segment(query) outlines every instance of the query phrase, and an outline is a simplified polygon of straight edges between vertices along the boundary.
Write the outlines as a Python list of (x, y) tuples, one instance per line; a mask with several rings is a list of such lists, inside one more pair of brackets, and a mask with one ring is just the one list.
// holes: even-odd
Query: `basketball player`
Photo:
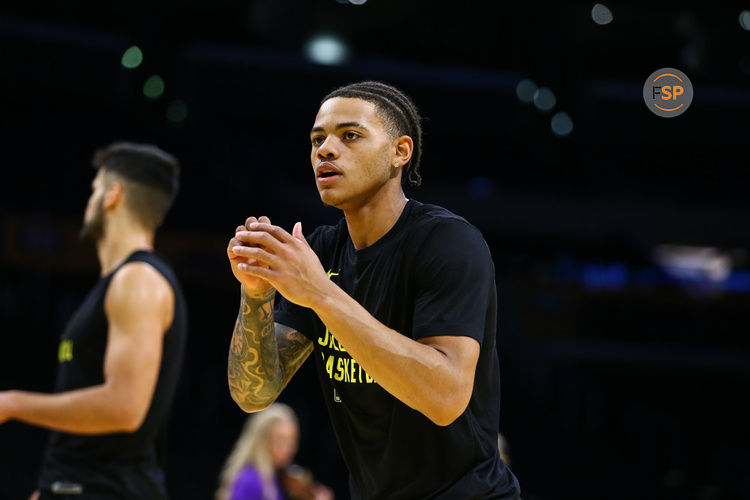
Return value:
[[(290, 234), (264, 217), (251, 217), (236, 231), (227, 248), (232, 271), (241, 284), (241, 306), (231, 343), (228, 374), (231, 395), (242, 409), (249, 412), (261, 410), (273, 402), (302, 363), (312, 354), (336, 436), (349, 471), (352, 498), (519, 499), (519, 484), (500, 458), (497, 444), (500, 399), (498, 358), (496, 351), (496, 293), (492, 258), (481, 233), (465, 220), (440, 207), (406, 199), (402, 184), (420, 184), (421, 129), (419, 113), (409, 98), (396, 88), (377, 82), (359, 82), (335, 90), (323, 99), (311, 131), (311, 160), (315, 180), (322, 202), (343, 210), (344, 218), (335, 226), (319, 227), (306, 240), (299, 221)], [(274, 312), (276, 291), (282, 296)]]
[(55, 395), (14, 391), (0, 392), (0, 423), (14, 419), (53, 430), (43, 461), (36, 498), (127, 499), (166, 499), (162, 457), (168, 414), (178, 378), (186, 334), (186, 305), (176, 277), (168, 265), (153, 250), (154, 235), (177, 193), (179, 169), (176, 159), (153, 145), (115, 143), (95, 153), (93, 163), (97, 171), (85, 213), (82, 234), (95, 240), (102, 276), (71, 319), (62, 335)]

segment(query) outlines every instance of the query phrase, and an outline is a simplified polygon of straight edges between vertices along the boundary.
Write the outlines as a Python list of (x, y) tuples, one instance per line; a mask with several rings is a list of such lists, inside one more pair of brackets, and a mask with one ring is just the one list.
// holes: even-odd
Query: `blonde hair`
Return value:
[(498, 433), (498, 447), (500, 455), (502, 459), (506, 464), (506, 465), (510, 465), (511, 459), (510, 461), (509, 448), (506, 438), (500, 433)]
[(264, 497), (266, 497), (267, 489), (273, 487), (274, 468), (267, 444), (269, 432), (273, 424), (287, 419), (297, 424), (297, 418), (292, 408), (282, 403), (274, 403), (265, 409), (252, 415), (248, 418), (239, 437), (236, 442), (232, 451), (224, 465), (220, 477), (220, 486), (215, 495), (216, 500), (228, 500), (236, 477), (243, 467), (251, 464), (256, 468), (264, 486)]

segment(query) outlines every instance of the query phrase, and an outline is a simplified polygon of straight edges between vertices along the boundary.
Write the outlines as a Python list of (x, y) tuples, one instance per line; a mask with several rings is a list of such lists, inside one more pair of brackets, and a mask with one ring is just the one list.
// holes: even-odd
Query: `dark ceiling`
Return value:
[[(547, 213), (563, 198), (606, 223), (628, 204), (673, 205), (676, 213), (695, 206), (721, 210), (729, 218), (747, 215), (750, 209), (747, 137), (750, 106), (750, 33), (740, 28), (738, 8), (696, 2), (656, 5), (649, 2), (606, 3), (614, 15), (614, 22), (603, 27), (592, 21), (592, 3), (492, 2), (387, 2), (371, 0), (360, 6), (336, 1), (222, 1), (208, 2), (15, 2), (0, 6), (0, 45), (6, 77), (0, 81), (0, 104), (4, 108), (3, 135), (9, 140), (8, 161), (44, 165), (51, 185), (65, 185), (66, 179), (51, 164), (85, 163), (92, 148), (118, 137), (128, 136), (163, 144), (182, 156), (190, 176), (203, 188), (209, 175), (219, 190), (234, 176), (255, 167), (290, 184), (309, 187), (306, 135), (320, 97), (333, 87), (356, 79), (373, 78), (393, 82), (412, 94), (425, 117), (424, 188), (475, 193), (542, 194)], [(689, 111), (676, 119), (660, 119), (647, 111), (640, 94), (647, 75), (661, 67), (680, 67), (692, 80), (696, 95)], [(308, 61), (304, 52), (306, 42), (322, 33), (337, 36), (349, 47), (349, 59), (341, 65), (325, 66)], [(524, 77), (552, 90), (557, 99), (554, 109), (543, 113), (517, 99), (515, 87)], [(568, 137), (557, 137), (550, 129), (550, 117), (560, 110), (571, 116), (575, 128)], [(151, 74), (160, 74), (167, 87), (159, 99), (145, 99), (140, 89)], [(124, 50), (136, 44), (144, 51), (143, 65), (130, 71), (119, 64)], [(187, 110), (187, 119), (175, 124), (167, 113), (176, 102)], [(3, 195), (9, 204), (24, 206), (24, 193), (13, 189)], [(685, 233), (675, 239), (700, 241), (703, 235)], [(718, 239), (741, 241), (727, 228)], [(41, 188), (54, 202), (56, 190)], [(606, 208), (600, 201), (625, 203)], [(29, 181), (38, 174), (23, 170)], [(665, 218), (666, 227), (678, 221)]]

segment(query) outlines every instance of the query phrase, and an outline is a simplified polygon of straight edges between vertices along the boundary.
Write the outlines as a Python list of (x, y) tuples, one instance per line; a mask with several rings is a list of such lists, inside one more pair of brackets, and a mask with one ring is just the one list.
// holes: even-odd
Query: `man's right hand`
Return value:
[[(272, 292), (273, 288), (266, 280), (250, 275), (239, 270), (238, 266), (242, 263), (246, 263), (250, 265), (260, 265), (266, 267), (265, 265), (253, 259), (237, 255), (233, 252), (233, 247), (238, 246), (258, 246), (244, 243), (233, 237), (230, 241), (227, 250), (228, 255), (232, 271), (237, 280), (241, 283), (245, 292), (251, 297), (261, 298), (266, 297)], [(250, 217), (245, 221), (245, 225), (241, 225), (236, 228), (235, 233), (242, 231), (249, 231), (249, 225), (256, 222), (271, 224), (268, 217), (263, 216), (259, 218)]]

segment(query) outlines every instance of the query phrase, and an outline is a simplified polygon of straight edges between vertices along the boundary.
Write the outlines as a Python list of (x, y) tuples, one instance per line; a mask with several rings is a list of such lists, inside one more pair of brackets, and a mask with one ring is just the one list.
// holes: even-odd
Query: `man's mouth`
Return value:
[(326, 183), (331, 182), (336, 179), (343, 175), (339, 169), (334, 165), (328, 162), (322, 162), (316, 169), (316, 178), (319, 183)]

